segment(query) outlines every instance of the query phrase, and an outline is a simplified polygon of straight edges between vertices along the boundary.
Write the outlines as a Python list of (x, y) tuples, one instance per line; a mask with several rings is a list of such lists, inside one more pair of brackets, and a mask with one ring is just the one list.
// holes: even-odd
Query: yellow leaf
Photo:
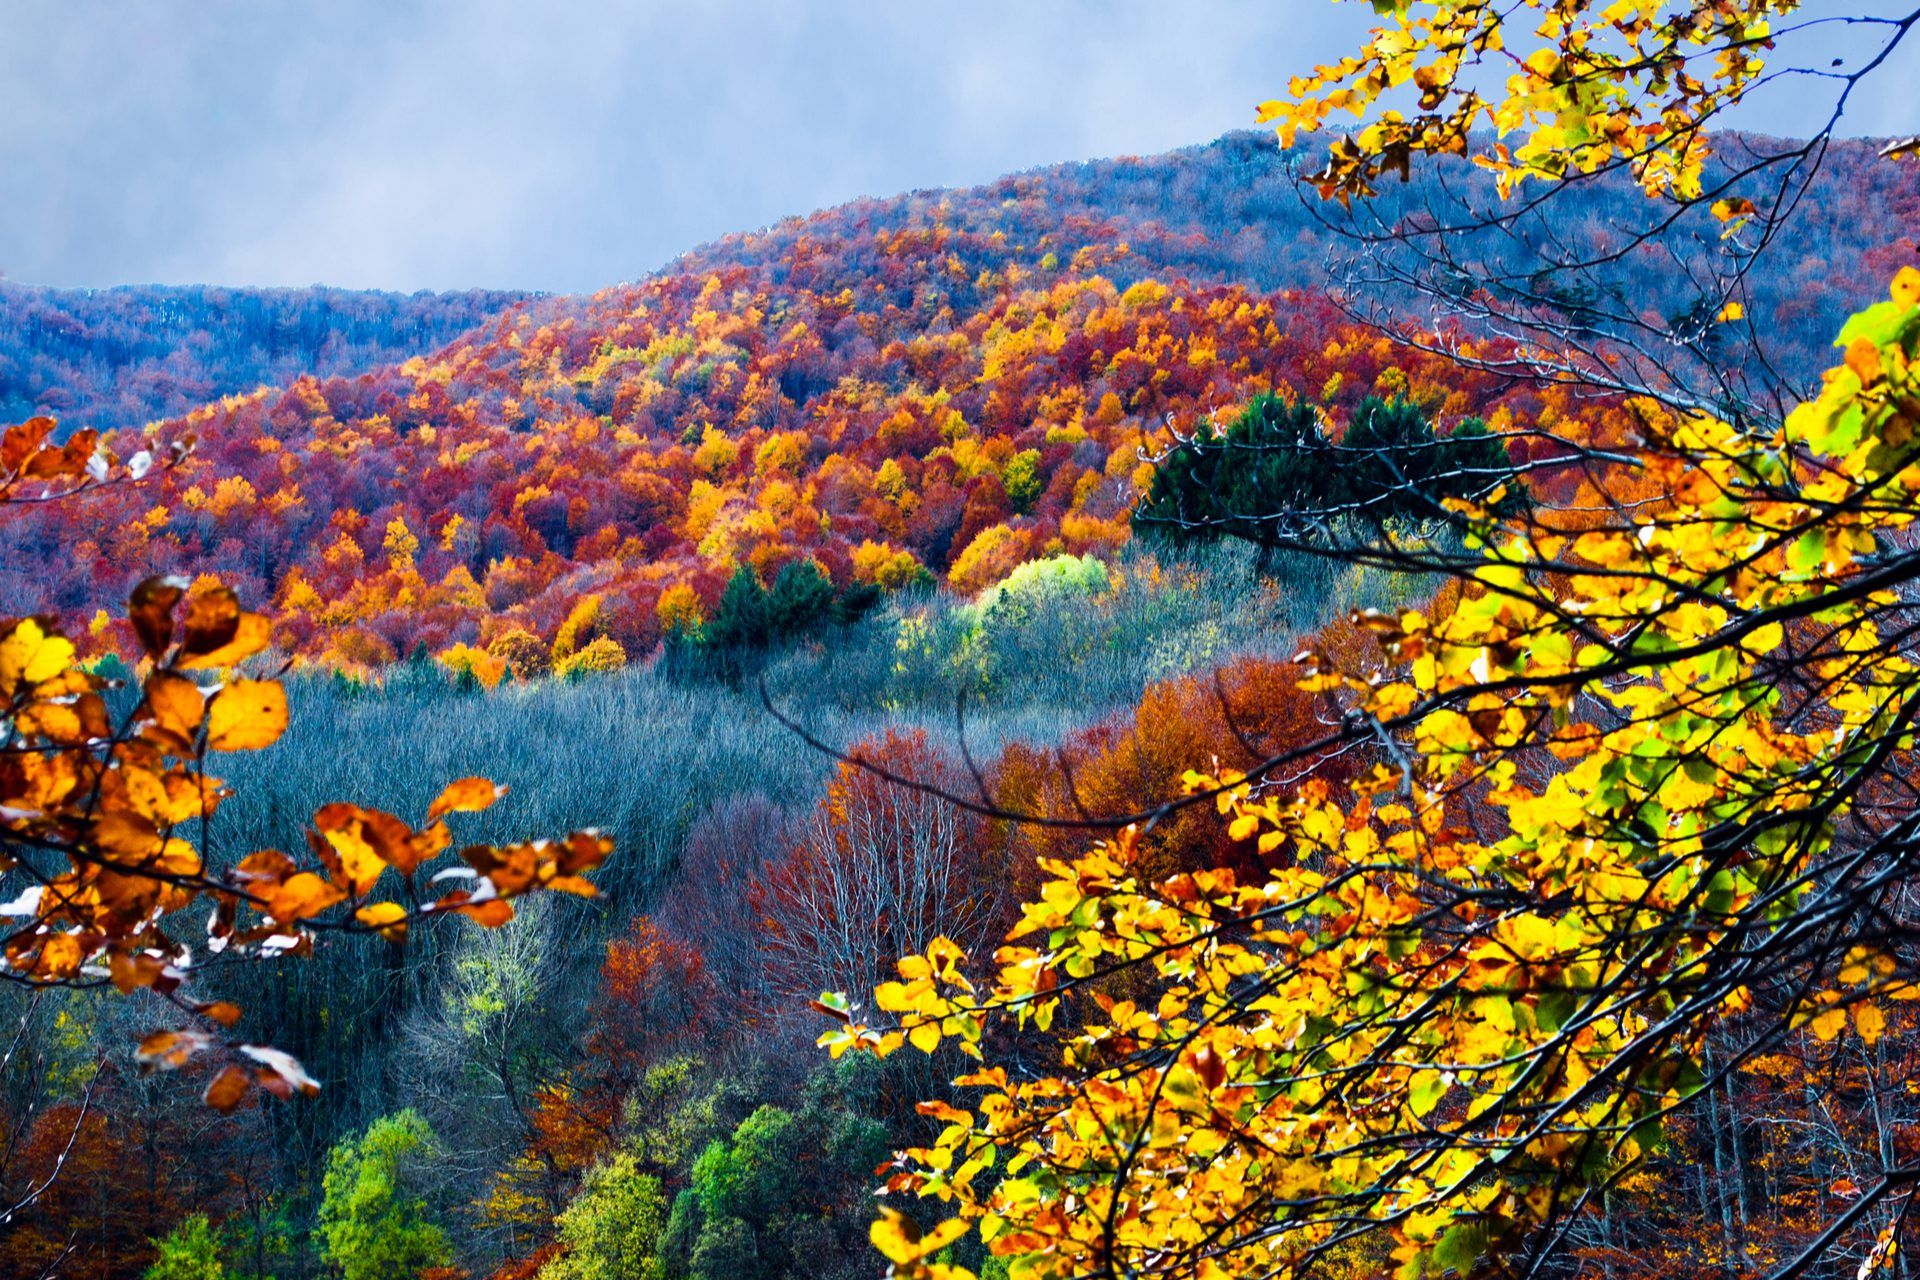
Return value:
[(913, 1027), (908, 1033), (909, 1042), (917, 1049), (924, 1053), (931, 1053), (940, 1045), (941, 1033), (938, 1025), (934, 1023), (923, 1023)]
[(285, 731), (289, 719), (285, 691), (277, 682), (238, 679), (225, 686), (213, 699), (208, 716), (208, 747), (224, 751), (260, 749), (272, 745)]
[(1842, 1007), (1836, 1006), (1827, 1009), (1812, 1018), (1809, 1025), (1817, 1038), (1825, 1043), (1835, 1039), (1846, 1024), (1847, 1018), (1846, 1010)]
[(46, 631), (32, 618), (20, 621), (0, 642), (0, 698), (11, 697), (20, 687), (29, 687), (51, 679), (72, 665), (75, 653), (73, 644), (61, 636)]
[(368, 893), (388, 866), (363, 836), (359, 828), (355, 826), (326, 832), (324, 838), (340, 859), (340, 871), (351, 897), (361, 897)]
[(967, 1223), (961, 1219), (949, 1219), (924, 1235), (913, 1220), (890, 1208), (882, 1208), (882, 1216), (870, 1226), (870, 1238), (875, 1247), (896, 1266), (909, 1266), (948, 1247), (967, 1233)]
[(405, 942), (407, 934), (407, 912), (400, 904), (392, 902), (378, 902), (359, 908), (355, 913), (355, 918), (361, 923), (377, 930), (387, 941), (397, 944)]
[(1853, 1009), (1853, 1020), (1856, 1031), (1864, 1041), (1870, 1044), (1876, 1042), (1881, 1036), (1884, 1030), (1886, 1021), (1884, 1013), (1875, 1004), (1860, 1004)]

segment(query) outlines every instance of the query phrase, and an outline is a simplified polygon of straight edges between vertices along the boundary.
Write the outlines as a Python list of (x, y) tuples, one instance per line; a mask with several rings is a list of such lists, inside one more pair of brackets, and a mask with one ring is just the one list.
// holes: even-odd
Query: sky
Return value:
[[(135, 283), (338, 286), (405, 290), (492, 287), (578, 292), (640, 277), (696, 244), (861, 196), (975, 183), (1045, 163), (1173, 149), (1253, 124), (1254, 107), (1312, 61), (1335, 58), (1372, 23), (1367, 3), (1290, 0), (249, 0), (0, 0), (0, 274), (13, 280), (74, 287)], [(1841, 132), (1871, 136), (1920, 129), (1920, 116), (1894, 90), (1920, 76), (1920, 55), (1913, 48), (1863, 89)], [(1741, 124), (1791, 133), (1794, 92), (1753, 108)]]

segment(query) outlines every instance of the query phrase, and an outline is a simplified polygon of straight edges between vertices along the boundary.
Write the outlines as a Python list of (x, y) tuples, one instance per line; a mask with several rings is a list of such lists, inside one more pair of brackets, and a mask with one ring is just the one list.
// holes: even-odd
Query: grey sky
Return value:
[[(326, 284), (404, 289), (491, 286), (577, 291), (637, 277), (697, 242), (862, 195), (972, 183), (1051, 161), (1166, 150), (1252, 123), (1253, 106), (1310, 61), (1334, 56), (1370, 23), (1368, 5), (1314, 0), (343, 0), (0, 0), (0, 271), (17, 280), (71, 286), (121, 283)], [(1920, 61), (1909, 49), (1846, 121), (1851, 134), (1920, 129), (1891, 82), (1913, 83)], [(1792, 102), (1775, 99), (1745, 123), (1788, 132)]]

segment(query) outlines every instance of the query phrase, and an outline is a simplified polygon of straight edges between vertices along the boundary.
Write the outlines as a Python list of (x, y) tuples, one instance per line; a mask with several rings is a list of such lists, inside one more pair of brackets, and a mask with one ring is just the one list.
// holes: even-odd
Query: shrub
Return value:
[(548, 647), (530, 632), (515, 626), (495, 637), (487, 646), (487, 651), (504, 662), (515, 679), (526, 680), (545, 673), (550, 666)]
[(498, 686), (507, 673), (508, 663), (504, 657), (468, 644), (455, 644), (436, 655), (438, 661), (461, 681), (477, 684), (482, 688), (490, 690)]

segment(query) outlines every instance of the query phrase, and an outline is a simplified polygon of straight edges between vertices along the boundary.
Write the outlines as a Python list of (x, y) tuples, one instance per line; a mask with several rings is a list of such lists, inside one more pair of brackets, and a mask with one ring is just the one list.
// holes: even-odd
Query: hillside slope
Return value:
[(106, 289), (56, 289), (0, 281), (0, 421), (13, 422), (42, 413), (57, 415), (67, 427), (133, 427), (183, 413), (221, 396), (290, 381), (301, 374), (329, 377), (355, 374), (439, 347), (527, 296), (503, 291), (404, 294), (330, 289), (239, 289), (147, 286)]
[[(583, 598), (597, 597), (590, 629), (640, 654), (668, 628), (711, 614), (737, 565), (752, 565), (766, 581), (794, 559), (816, 560), (841, 592), (860, 582), (887, 589), (932, 575), (973, 589), (1037, 553), (1108, 551), (1123, 541), (1145, 450), (1265, 390), (1285, 387), (1322, 402), (1336, 420), (1366, 394), (1414, 395), (1452, 424), (1468, 414), (1577, 429), (1605, 409), (1407, 353), (1348, 323), (1317, 289), (1337, 242), (1298, 200), (1270, 138), (1240, 135), (1168, 156), (1057, 167), (973, 189), (863, 201), (700, 248), (643, 283), (509, 310), (435, 353), (351, 377), (299, 376), (280, 390), (229, 398), (153, 430), (154, 438), (197, 435), (197, 455), (181, 470), (59, 510), (13, 514), (0, 529), (0, 596), (82, 616), (113, 605), (143, 573), (183, 565), (232, 580), (250, 601), (272, 602), (287, 649), (337, 662), (372, 665), (458, 643), (544, 649)], [(1836, 317), (1873, 292), (1914, 245), (1866, 243), (1857, 228), (1920, 206), (1920, 176), (1852, 143), (1836, 150), (1813, 210), (1765, 261), (1755, 309), (1800, 360), (1815, 361)], [(1565, 235), (1605, 236), (1611, 192), (1564, 203)], [(1627, 265), (1652, 306), (1682, 297), (1655, 253)], [(1864, 200), (1882, 206), (1876, 221), (1847, 216)]]

